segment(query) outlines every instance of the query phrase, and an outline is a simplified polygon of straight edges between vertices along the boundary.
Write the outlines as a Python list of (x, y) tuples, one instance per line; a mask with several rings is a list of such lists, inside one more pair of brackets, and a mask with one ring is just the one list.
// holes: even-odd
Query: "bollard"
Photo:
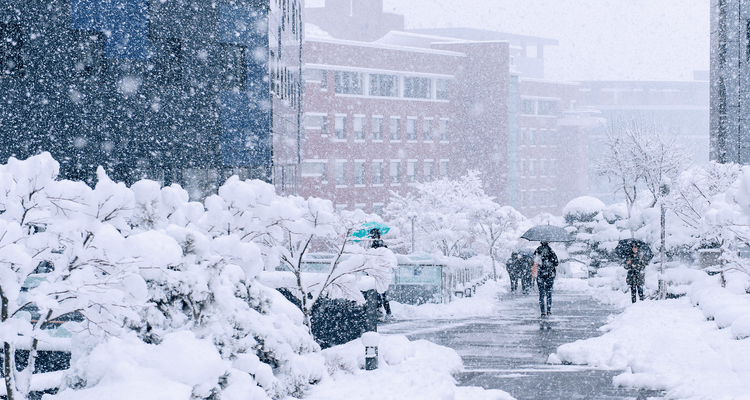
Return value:
[(472, 295), (472, 288), (470, 287), (465, 289), (465, 297), (471, 297)]
[(366, 332), (362, 335), (361, 340), (365, 348), (365, 369), (369, 371), (369, 370), (373, 370), (378, 368), (378, 352), (379, 334), (376, 332)]

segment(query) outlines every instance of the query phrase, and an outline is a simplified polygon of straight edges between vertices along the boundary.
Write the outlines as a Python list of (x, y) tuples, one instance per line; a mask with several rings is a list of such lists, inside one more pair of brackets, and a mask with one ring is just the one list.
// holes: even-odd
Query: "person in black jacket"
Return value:
[(540, 245), (534, 252), (534, 266), (532, 270), (537, 272), (537, 281), (539, 292), (539, 301), (541, 312), (541, 316), (544, 317), (551, 315), (551, 307), (552, 301), (551, 296), (554, 280), (556, 276), (556, 268), (558, 264), (558, 258), (547, 242), (542, 241)]
[(521, 262), (522, 264), (521, 255), (517, 252), (513, 252), (511, 256), (506, 263), (506, 269), (508, 273), (510, 281), (510, 292), (516, 292), (518, 285), (518, 281), (521, 276), (522, 267)]
[(631, 252), (625, 260), (625, 268), (627, 271), (626, 283), (630, 286), (631, 297), (632, 303), (636, 303), (636, 291), (641, 301), (645, 298), (643, 290), (644, 282), (644, 271), (646, 266), (649, 262), (647, 252), (642, 250), (640, 252), (638, 246), (634, 244)]

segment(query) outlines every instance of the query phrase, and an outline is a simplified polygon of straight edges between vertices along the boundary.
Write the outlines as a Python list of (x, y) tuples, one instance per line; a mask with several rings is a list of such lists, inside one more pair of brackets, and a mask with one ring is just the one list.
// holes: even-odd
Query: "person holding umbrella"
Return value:
[(620, 241), (615, 249), (615, 253), (624, 259), (624, 267), (627, 271), (626, 282), (630, 288), (632, 303), (636, 303), (637, 296), (643, 302), (645, 298), (643, 289), (644, 283), (644, 271), (646, 266), (650, 261), (653, 256), (651, 249), (645, 242), (633, 239), (625, 239)]
[(554, 252), (546, 241), (542, 241), (540, 245), (534, 252), (534, 265), (531, 270), (537, 272), (537, 282), (539, 293), (539, 301), (541, 312), (541, 316), (544, 317), (551, 315), (551, 305), (552, 303), (551, 294), (556, 274), (556, 268), (558, 264), (558, 258)]
[(569, 242), (575, 240), (564, 228), (553, 226), (548, 224), (533, 227), (525, 232), (521, 237), (528, 240), (541, 242), (540, 246), (534, 251), (534, 264), (532, 268), (532, 276), (536, 277), (539, 291), (539, 300), (542, 318), (551, 315), (551, 294), (556, 274), (556, 268), (558, 264), (558, 259), (556, 255), (549, 245), (549, 242)]

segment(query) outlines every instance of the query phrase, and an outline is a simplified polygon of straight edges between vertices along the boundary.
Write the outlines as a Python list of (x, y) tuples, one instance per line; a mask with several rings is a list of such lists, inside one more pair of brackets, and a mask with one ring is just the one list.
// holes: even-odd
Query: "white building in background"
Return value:
[(589, 173), (589, 195), (599, 198), (608, 204), (621, 200), (614, 193), (615, 186), (605, 177), (597, 177), (595, 159), (601, 146), (605, 130), (621, 121), (638, 121), (644, 124), (657, 127), (667, 134), (679, 137), (681, 142), (691, 154), (694, 163), (703, 163), (709, 161), (709, 85), (706, 71), (696, 71), (692, 81), (580, 81), (578, 100), (581, 108), (601, 111), (602, 124), (591, 131), (589, 138), (589, 146), (592, 160)]

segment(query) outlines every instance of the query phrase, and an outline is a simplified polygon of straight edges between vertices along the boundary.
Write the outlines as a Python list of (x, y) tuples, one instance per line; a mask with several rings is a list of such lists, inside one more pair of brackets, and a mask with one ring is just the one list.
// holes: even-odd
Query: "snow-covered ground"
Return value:
[(666, 391), (666, 398), (681, 399), (750, 399), (750, 302), (750, 296), (746, 292), (749, 277), (741, 273), (727, 275), (727, 288), (721, 288), (719, 276), (709, 276), (701, 271), (682, 266), (668, 271), (668, 281), (686, 287), (687, 296), (681, 298), (661, 301), (651, 300), (630, 304), (629, 295), (620, 290), (617, 275), (604, 272), (605, 277), (591, 280), (595, 287), (578, 284), (579, 289), (587, 291), (602, 301), (623, 306), (625, 311), (612, 317), (601, 330), (605, 332), (602, 336), (560, 346), (555, 354), (550, 355), (549, 362), (592, 365), (599, 368), (625, 371), (614, 379), (614, 385)]
[[(505, 400), (514, 398), (505, 392), (474, 387), (457, 387), (453, 375), (463, 370), (463, 363), (456, 351), (424, 340), (412, 341), (401, 335), (380, 335), (379, 354), (379, 369), (365, 372), (365, 349), (360, 339), (322, 351), (330, 377), (312, 387), (305, 399), (314, 400), (387, 399), (444, 400)], [(501, 305), (497, 300), (497, 294), (507, 292), (508, 283), (506, 279), (496, 282), (490, 281), (479, 287), (472, 297), (459, 299), (447, 304), (428, 304), (414, 306), (391, 302), (391, 308), (396, 319), (449, 318), (490, 315), (499, 311)]]

